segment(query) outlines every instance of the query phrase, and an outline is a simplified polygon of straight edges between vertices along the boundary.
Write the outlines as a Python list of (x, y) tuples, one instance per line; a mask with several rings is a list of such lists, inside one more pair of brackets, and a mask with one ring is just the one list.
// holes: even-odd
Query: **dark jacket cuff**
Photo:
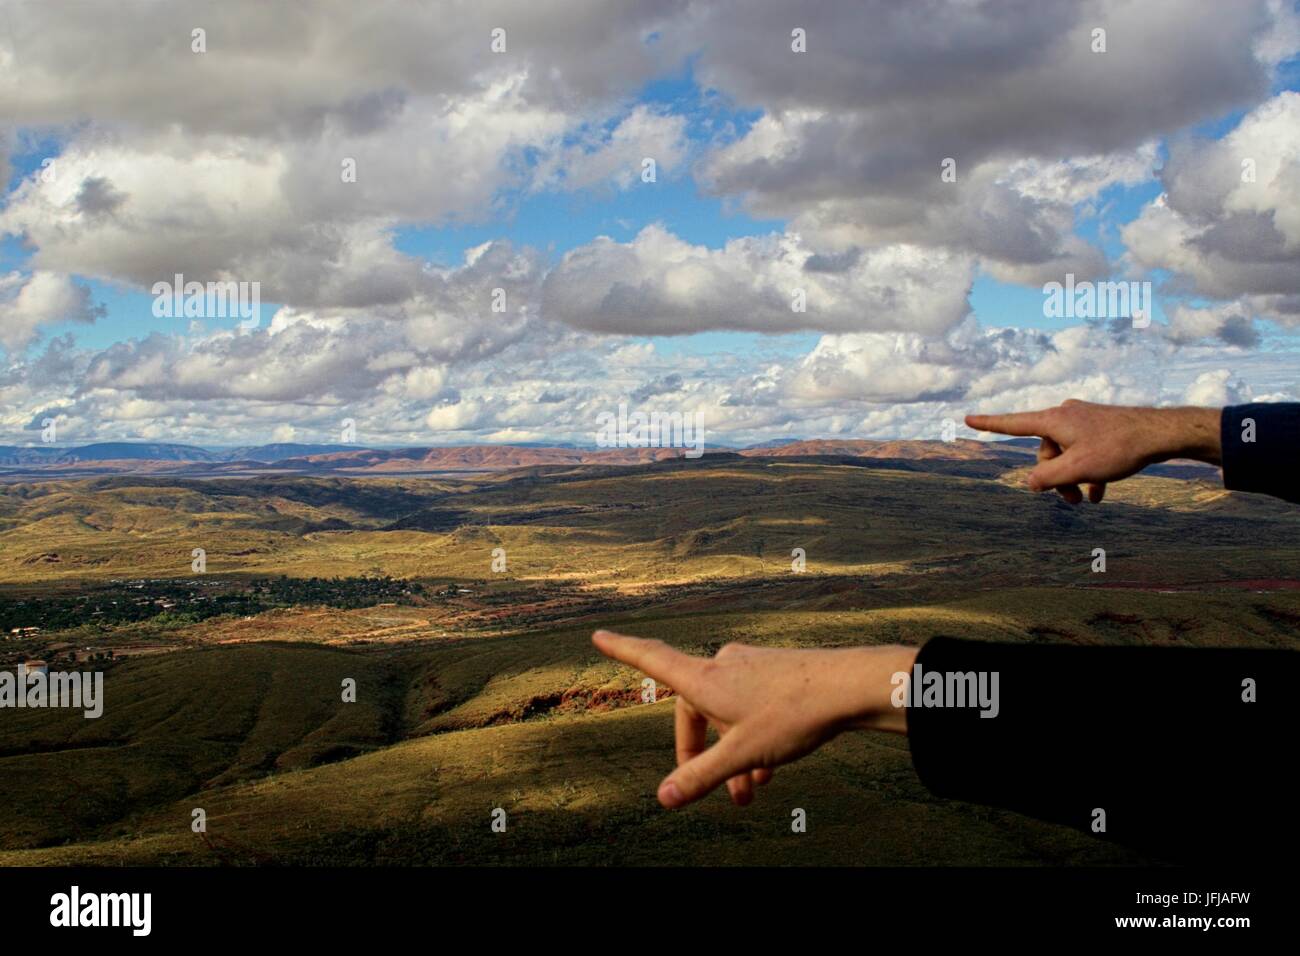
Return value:
[(1230, 490), (1266, 493), (1294, 502), (1300, 502), (1300, 482), (1295, 475), (1300, 459), (1300, 403), (1252, 403), (1224, 408), (1221, 417), (1221, 438), (1224, 486)]

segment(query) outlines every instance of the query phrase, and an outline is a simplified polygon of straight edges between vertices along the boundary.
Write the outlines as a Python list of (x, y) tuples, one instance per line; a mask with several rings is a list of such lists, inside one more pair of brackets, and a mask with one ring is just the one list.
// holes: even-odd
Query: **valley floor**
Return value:
[[(1007, 812), (935, 799), (917, 781), (904, 737), (847, 734), (801, 762), (780, 769), (752, 806), (740, 810), (719, 794), (683, 811), (662, 811), (653, 793), (672, 762), (672, 688), (643, 703), (640, 676), (599, 656), (588, 639), (597, 625), (662, 639), (701, 656), (729, 641), (808, 647), (923, 641), (937, 634), (1022, 642), (1300, 648), (1294, 518), (1254, 499), (1228, 496), (1199, 482), (1143, 478), (1103, 508), (1077, 510), (1021, 492), (1004, 476), (973, 478), (761, 460), (686, 469), (674, 464), (529, 482), (506, 476), (458, 487), (287, 480), (256, 501), (199, 481), (174, 490), (98, 483), (21, 490), (0, 501), (4, 613), (40, 613), (66, 623), (0, 644), (11, 658), (43, 656), (105, 671), (106, 707), (100, 720), (58, 710), (0, 712), (0, 865), (527, 864), (1069, 865), (1138, 863), (1132, 854), (1083, 834)], [(210, 571), (203, 584), (247, 605), (250, 613), (195, 614), (208, 593), (161, 567), (168, 548), (187, 556), (191, 540), (209, 540), (212, 556), (240, 554), (254, 567)], [(65, 619), (69, 608), (106, 607), (124, 586), (174, 607), (131, 614), (110, 626)], [(293, 569), (318, 571), (324, 548), (337, 557), (339, 574), (373, 565), (383, 577), (295, 581)], [(493, 548), (511, 556), (506, 574), (486, 571)], [(251, 584), (282, 561), (288, 583)], [(224, 527), (220, 537), (193, 538), (195, 525)], [(1093, 571), (1094, 547), (1107, 550), (1106, 572)], [(355, 681), (356, 702), (341, 701), (344, 682)], [(805, 550), (807, 567), (792, 567), (792, 549)], [(790, 826), (802, 810), (806, 833)]]

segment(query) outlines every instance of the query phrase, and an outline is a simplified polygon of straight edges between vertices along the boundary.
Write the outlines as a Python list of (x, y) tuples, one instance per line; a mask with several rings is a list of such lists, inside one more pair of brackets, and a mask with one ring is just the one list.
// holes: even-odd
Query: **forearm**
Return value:
[(1217, 465), (1222, 463), (1221, 432), (1221, 409), (1196, 407), (1151, 409), (1152, 426), (1149, 441), (1149, 463), (1178, 458), (1186, 458)]
[(918, 653), (918, 648), (897, 645), (848, 649), (843, 665), (832, 668), (827, 690), (833, 700), (843, 701), (836, 706), (840, 717), (838, 722), (844, 730), (876, 730), (907, 734), (906, 708), (896, 705), (894, 690), (897, 685), (893, 677), (898, 674), (910, 674)]

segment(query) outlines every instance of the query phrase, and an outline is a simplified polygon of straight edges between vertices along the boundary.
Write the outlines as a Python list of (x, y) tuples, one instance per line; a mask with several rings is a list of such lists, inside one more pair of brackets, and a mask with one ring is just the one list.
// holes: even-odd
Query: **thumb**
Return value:
[(1037, 492), (1077, 483), (1086, 477), (1081, 470), (1079, 456), (1069, 450), (1059, 456), (1041, 461), (1029, 474), (1028, 483), (1031, 490)]
[(750, 733), (744, 724), (735, 726), (721, 737), (717, 743), (694, 758), (681, 765), (661, 783), (658, 793), (659, 801), (669, 809), (680, 807), (700, 799), (735, 775), (749, 770), (756, 763)]

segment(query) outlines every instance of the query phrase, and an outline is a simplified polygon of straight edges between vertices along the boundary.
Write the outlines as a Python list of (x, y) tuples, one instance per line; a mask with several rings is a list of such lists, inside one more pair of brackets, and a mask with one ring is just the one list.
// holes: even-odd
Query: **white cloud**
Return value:
[[(1045, 270), (1083, 272), (1082, 265), (1101, 266), (1100, 251), (1084, 252), (1072, 235), (1072, 204), (1091, 198), (1110, 181), (1130, 181), (1150, 167), (1152, 139), (1257, 99), (1291, 40), (1278, 24), (1290, 17), (1279, 4), (1260, 1), (1236, 5), (1227, 17), (1217, 3), (1158, 0), (1136, 4), (1107, 0), (1068, 3), (946, 4), (875, 2), (819, 5), (800, 12), (799, 25), (807, 30), (808, 53), (790, 53), (788, 7), (775, 1), (700, 5), (691, 32), (712, 40), (696, 69), (701, 80), (765, 112), (740, 140), (723, 146), (706, 159), (700, 174), (715, 193), (740, 198), (759, 215), (787, 217), (810, 244), (836, 246), (906, 242), (948, 246), (972, 253), (1013, 281), (1040, 282)], [(1026, 162), (1070, 181), (1025, 180)], [(1107, 32), (1107, 52), (1092, 52), (1092, 30), (1102, 24)], [(945, 159), (956, 161), (956, 182), (939, 177)]]
[(641, 181), (644, 159), (654, 160), (655, 181), (673, 174), (680, 168), (688, 152), (685, 117), (664, 113), (642, 105), (634, 108), (607, 133), (600, 129), (584, 130), (578, 141), (554, 150), (539, 165), (534, 177), (533, 189), (580, 190), (611, 183), (624, 190)]
[(1251, 390), (1245, 383), (1234, 379), (1228, 368), (1219, 370), (1201, 373), (1186, 389), (1183, 396), (1185, 403), (1193, 405), (1219, 407), (1251, 401)]
[[(88, 387), (129, 391), (152, 398), (180, 398), (198, 401), (237, 400), (264, 402), (321, 401), (335, 403), (360, 399), (376, 389), (428, 400), (442, 387), (449, 366), (487, 360), (531, 331), (543, 342), (548, 335), (530, 310), (541, 274), (538, 259), (531, 252), (517, 253), (506, 243), (494, 243), (476, 250), (460, 267), (423, 270), (421, 293), (390, 308), (300, 309), (284, 306), (263, 326), (247, 332), (231, 329), (166, 336), (159, 334), (115, 344), (93, 356), (84, 374)], [(493, 288), (502, 288), (510, 308), (501, 314), (491, 311)]]
[(888, 329), (936, 334), (954, 326), (968, 311), (966, 298), (974, 275), (971, 260), (953, 254), (900, 245), (838, 257), (816, 256), (793, 234), (733, 239), (719, 249), (690, 244), (660, 226), (649, 226), (627, 244), (603, 237), (567, 253), (545, 279), (542, 305), (546, 316), (589, 330), (638, 335), (691, 333), (711, 329), (737, 329), (771, 332), (811, 329), (833, 331)]
[(1143, 269), (1169, 269), (1187, 291), (1218, 299), (1240, 299), (1249, 311), (1288, 324), (1300, 324), (1300, 93), (1284, 92), (1257, 107), (1221, 140), (1176, 142), (1162, 176), (1166, 191), (1121, 231), (1133, 261)]
[(0, 277), (0, 344), (12, 352), (24, 347), (36, 336), (40, 326), (67, 321), (90, 323), (105, 313), (103, 307), (92, 303), (90, 289), (75, 283), (69, 276), (47, 271), (37, 271), (26, 277), (16, 271)]
[[(1280, 0), (1240, 0), (1229, 16), (1208, 0), (1009, 0), (999, 6), (958, 0), (825, 2), (798, 9), (809, 52), (790, 51), (791, 7), (782, 0), (482, 2), (447, 9), (323, 0), (309, 11), (272, 8), (258, 0), (8, 5), (0, 47), (0, 168), (34, 142), (60, 143), (53, 180), (30, 176), (0, 205), (0, 229), (32, 248), (23, 273), (0, 277), (0, 429), (19, 435), (45, 414), (59, 414), (64, 434), (219, 441), (336, 435), (341, 417), (357, 419), (359, 442), (590, 437), (596, 415), (629, 399), (703, 411), (709, 431), (742, 440), (787, 435), (924, 435), (972, 408), (1036, 407), (1070, 397), (1157, 402), (1290, 394), (1292, 353), (1258, 350), (1257, 315), (1300, 324), (1300, 93), (1268, 97), (1276, 66), (1300, 46), (1295, 10)], [(1029, 285), (1111, 271), (1086, 221), (1108, 239), (1107, 190), (1150, 180), (1166, 137), (1242, 108), (1249, 115), (1220, 143), (1175, 139), (1161, 177), (1166, 192), (1123, 232), (1129, 272), (1165, 268), (1175, 276), (1162, 295), (1169, 323), (1140, 333), (1085, 325), (1049, 331), (979, 326), (967, 300), (976, 275)], [(504, 234), (523, 201), (549, 190), (573, 207), (637, 188), (644, 157), (655, 158), (661, 180), (691, 174), (710, 198), (623, 242), (599, 235), (562, 255), (482, 240), (455, 266), (427, 265), (405, 250), (409, 227), (472, 226), (485, 237)], [(257, 280), (276, 315), (248, 334), (209, 320), (92, 349), (40, 335), (51, 324), (95, 318), (88, 291), (70, 277), (96, 277), (139, 289), (180, 272), (190, 280)], [(689, 215), (723, 205), (784, 221), (765, 234), (705, 245)], [(627, 338), (719, 330), (741, 333), (735, 354), (710, 343), (703, 354)], [(651, 78), (678, 76), (688, 63), (702, 96), (647, 105), (636, 98)], [(490, 52), (489, 30), (505, 25), (508, 52)], [(207, 29), (208, 53), (189, 51), (193, 26)], [(1106, 26), (1108, 52), (1091, 52), (1091, 29)], [(1240, 181), (1241, 158), (1256, 160), (1256, 182)], [(940, 179), (943, 159), (956, 160), (956, 182)], [(492, 311), (494, 289), (505, 290), (506, 311)], [(356, 182), (343, 181), (343, 161), (355, 160)]]
[(1246, 348), (1257, 346), (1260, 341), (1260, 335), (1254, 325), (1251, 308), (1241, 301), (1197, 308), (1178, 303), (1166, 310), (1169, 320), (1166, 336), (1172, 341), (1179, 343), (1187, 343), (1209, 338), (1216, 339), (1228, 345)]

